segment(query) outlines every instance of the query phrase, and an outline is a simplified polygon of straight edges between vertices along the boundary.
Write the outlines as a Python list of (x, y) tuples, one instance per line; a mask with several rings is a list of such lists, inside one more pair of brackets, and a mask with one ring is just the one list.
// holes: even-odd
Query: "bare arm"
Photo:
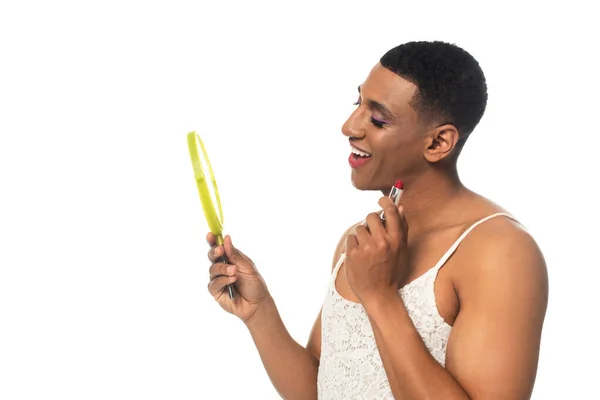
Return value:
[[(282, 398), (291, 400), (300, 399), (317, 399), (317, 375), (321, 349), (321, 311), (318, 315), (312, 328), (306, 348), (297, 343), (290, 335), (283, 323), (272, 298), (261, 308), (251, 320), (247, 322), (247, 326), (258, 350), (262, 361), (272, 383)], [(344, 233), (335, 250), (333, 264), (335, 265), (343, 250), (346, 235), (352, 228)]]
[(452, 330), (447, 349), (446, 368), (438, 364), (426, 348), (408, 315), (400, 296), (390, 293), (365, 305), (395, 399), (497, 399), (502, 400), (529, 399), (536, 376), (541, 332), (547, 304), (548, 288), (545, 262), (537, 246), (528, 234), (514, 227), (505, 227), (481, 234), (462, 250), (468, 254), (471, 262), (458, 277), (455, 286), (460, 300), (461, 308)]
[(519, 230), (515, 234), (502, 236), (502, 232), (495, 232), (492, 237), (493, 247), (481, 246), (474, 263), (470, 265), (470, 269), (456, 285), (462, 306), (454, 326), (447, 353), (447, 367), (473, 399), (491, 398), (498, 399), (529, 399), (534, 385), (537, 370), (541, 337), (548, 299), (548, 279), (545, 261), (535, 242), (526, 232)]
[(272, 383), (282, 398), (291, 400), (310, 399), (317, 399), (317, 380), (318, 358), (308, 350), (296, 342), (290, 335), (283, 323), (273, 300), (271, 298), (247, 324), (249, 330), (260, 355), (263, 364)]

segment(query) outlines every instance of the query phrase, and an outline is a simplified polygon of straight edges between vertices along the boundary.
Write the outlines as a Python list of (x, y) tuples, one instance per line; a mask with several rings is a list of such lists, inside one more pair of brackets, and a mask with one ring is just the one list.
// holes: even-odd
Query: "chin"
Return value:
[(371, 176), (364, 174), (358, 173), (353, 169), (351, 175), (351, 180), (352, 184), (357, 190), (364, 191), (375, 191), (384, 193), (388, 193), (390, 189), (394, 185), (395, 180), (390, 180), (386, 183), (386, 179), (377, 179), (377, 177)]
[(373, 180), (361, 176), (357, 176), (356, 172), (353, 170), (351, 174), (351, 181), (353, 185), (357, 190), (366, 191), (379, 191), (380, 189)]

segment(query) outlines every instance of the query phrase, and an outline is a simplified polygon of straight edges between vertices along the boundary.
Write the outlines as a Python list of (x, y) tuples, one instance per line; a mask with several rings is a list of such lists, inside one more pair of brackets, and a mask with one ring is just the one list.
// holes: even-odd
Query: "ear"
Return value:
[(446, 158), (448, 158), (453, 154), (459, 139), (459, 133), (455, 126), (450, 124), (446, 124), (438, 127), (431, 131), (426, 136), (426, 146), (424, 156), (426, 160), (432, 163), (438, 162)]

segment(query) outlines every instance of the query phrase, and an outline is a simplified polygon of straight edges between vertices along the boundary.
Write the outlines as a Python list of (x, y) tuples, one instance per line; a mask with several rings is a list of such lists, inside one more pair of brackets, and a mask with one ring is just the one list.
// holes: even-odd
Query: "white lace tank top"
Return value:
[[(342, 254), (334, 269), (322, 310), (322, 344), (320, 362), (318, 373), (318, 400), (394, 399), (378, 350), (369, 320), (362, 305), (345, 299), (338, 293), (335, 285), (337, 274), (346, 255)], [(503, 213), (496, 213), (480, 220), (471, 226), (462, 234), (442, 257), (436, 265), (421, 276), (402, 287), (399, 291), (409, 315), (427, 348), (432, 355), (441, 365), (445, 366), (446, 347), (452, 327), (445, 322), (437, 309), (434, 291), (434, 284), (439, 270), (454, 252), (465, 237), (478, 225), (494, 217), (502, 215), (514, 219), (511, 215)]]

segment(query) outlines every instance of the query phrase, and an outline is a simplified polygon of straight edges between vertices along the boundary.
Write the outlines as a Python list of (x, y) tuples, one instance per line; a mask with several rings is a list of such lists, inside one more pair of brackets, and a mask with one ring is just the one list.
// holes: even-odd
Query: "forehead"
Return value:
[(364, 98), (377, 101), (387, 106), (390, 110), (398, 115), (404, 115), (414, 113), (414, 110), (410, 107), (410, 103), (417, 89), (416, 85), (384, 67), (378, 63), (371, 71), (361, 87), (361, 92)]

